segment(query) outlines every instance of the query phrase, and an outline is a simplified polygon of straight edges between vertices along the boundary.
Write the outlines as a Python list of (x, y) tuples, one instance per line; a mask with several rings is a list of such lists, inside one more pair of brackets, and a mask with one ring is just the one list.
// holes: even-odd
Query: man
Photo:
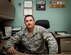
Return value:
[(58, 46), (56, 41), (52, 34), (47, 31), (48, 30), (40, 26), (35, 25), (35, 21), (33, 16), (31, 15), (26, 15), (24, 19), (25, 24), (26, 28), (23, 30), (21, 30), (17, 33), (16, 34), (14, 37), (12, 37), (9, 39), (4, 47), (5, 47), (8, 53), (13, 53), (11, 54), (15, 53), (16, 50), (14, 48), (15, 43), (18, 43), (21, 39), (22, 43), (26, 49), (25, 48), (25, 53), (35, 53), (33, 54), (38, 53), (42, 54), (43, 52), (43, 54), (46, 53), (47, 53), (47, 49), (45, 45), (45, 41), (47, 41), (49, 49), (49, 54), (56, 54), (58, 51)]

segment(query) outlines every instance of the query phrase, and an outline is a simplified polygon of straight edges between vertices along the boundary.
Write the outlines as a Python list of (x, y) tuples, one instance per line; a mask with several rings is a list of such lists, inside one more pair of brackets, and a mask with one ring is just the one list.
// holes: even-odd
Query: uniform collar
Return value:
[[(33, 35), (37, 33), (38, 32), (36, 24), (33, 31)], [(23, 33), (27, 36), (28, 35), (28, 31), (26, 27), (24, 32), (26, 33)]]

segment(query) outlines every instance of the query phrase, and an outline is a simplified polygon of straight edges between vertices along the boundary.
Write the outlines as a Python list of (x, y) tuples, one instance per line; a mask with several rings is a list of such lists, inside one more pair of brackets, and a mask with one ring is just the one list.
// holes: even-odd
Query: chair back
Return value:
[(37, 20), (35, 24), (38, 25), (42, 26), (47, 29), (50, 28), (50, 25), (48, 20)]

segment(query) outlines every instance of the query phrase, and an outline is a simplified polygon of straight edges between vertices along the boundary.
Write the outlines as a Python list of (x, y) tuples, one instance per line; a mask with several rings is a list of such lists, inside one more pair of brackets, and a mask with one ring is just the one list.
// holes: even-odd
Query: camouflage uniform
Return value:
[(45, 41), (47, 41), (49, 49), (49, 54), (56, 54), (58, 51), (58, 46), (56, 41), (52, 34), (47, 31), (48, 30), (40, 26), (35, 25), (34, 31), (32, 33), (28, 33), (27, 29), (25, 27), (25, 29), (18, 32), (18, 34), (17, 32), (15, 36), (10, 38), (7, 42), (5, 46), (6, 50), (7, 49), (15, 45), (15, 43), (18, 43), (18, 41), (22, 40), (22, 43), (25, 47), (27, 52), (32, 53), (46, 53), (47, 51), (45, 44)]

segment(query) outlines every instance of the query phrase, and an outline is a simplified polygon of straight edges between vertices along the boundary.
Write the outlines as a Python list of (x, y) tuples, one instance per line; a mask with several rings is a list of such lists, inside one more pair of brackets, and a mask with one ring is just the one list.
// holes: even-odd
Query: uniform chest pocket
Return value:
[(35, 41), (40, 40), (44, 39), (43, 38), (43, 37), (40, 33), (36, 33), (33, 37)]
[(40, 44), (43, 43), (43, 38), (39, 33), (37, 34), (33, 37), (34, 40), (32, 41), (36, 44)]

